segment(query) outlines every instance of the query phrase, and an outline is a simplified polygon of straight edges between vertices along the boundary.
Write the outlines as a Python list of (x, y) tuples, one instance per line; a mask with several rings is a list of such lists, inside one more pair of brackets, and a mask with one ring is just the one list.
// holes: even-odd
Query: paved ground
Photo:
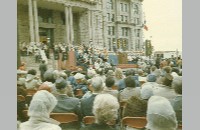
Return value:
[[(35, 69), (36, 69), (38, 73), (36, 74), (39, 74), (39, 64), (41, 63), (36, 63), (35, 61), (35, 57), (33, 56), (21, 56), (21, 62), (25, 62), (26, 64), (26, 70)], [(56, 61), (53, 60), (53, 55), (50, 55), (50, 59), (48, 59), (48, 62), (47, 66), (48, 64), (48, 69), (52, 68), (55, 69), (56, 69)]]

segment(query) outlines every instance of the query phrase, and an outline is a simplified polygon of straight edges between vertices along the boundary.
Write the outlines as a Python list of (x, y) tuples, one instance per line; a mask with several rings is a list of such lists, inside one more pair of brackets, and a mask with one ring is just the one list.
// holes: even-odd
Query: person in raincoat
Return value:
[(147, 112), (147, 123), (146, 128), (152, 130), (176, 130), (177, 128), (177, 123), (176, 114), (168, 99), (160, 96), (153, 96), (149, 99), (148, 103)]
[(59, 122), (55, 120), (50, 118), (50, 114), (56, 105), (57, 104), (57, 100), (56, 99), (52, 94), (45, 90), (41, 90), (36, 92), (30, 104), (28, 111), (29, 120), (20, 124), (19, 126), (19, 130), (61, 130), (60, 126), (58, 125), (60, 124)]

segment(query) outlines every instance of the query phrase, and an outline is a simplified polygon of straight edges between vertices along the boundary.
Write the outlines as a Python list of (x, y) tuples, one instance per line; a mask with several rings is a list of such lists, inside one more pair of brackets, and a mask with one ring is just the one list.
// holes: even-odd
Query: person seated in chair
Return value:
[(67, 89), (67, 85), (68, 85), (66, 81), (67, 80), (65, 80), (61, 77), (57, 79), (55, 83), (56, 88), (58, 93), (58, 96), (56, 97), (58, 101), (58, 103), (57, 104), (53, 110), (54, 113), (74, 113), (78, 115), (79, 117), (80, 115), (80, 102), (78, 98), (73, 97), (69, 97), (66, 93)]
[(61, 130), (61, 127), (58, 125), (61, 124), (57, 121), (49, 117), (51, 112), (52, 112), (53, 108), (56, 106), (57, 102), (56, 98), (50, 93), (48, 91), (44, 90), (39, 90), (41, 91), (37, 91), (33, 97), (33, 98), (30, 104), (28, 111), (29, 120), (25, 122), (20, 124), (19, 127), (20, 130)]
[(103, 89), (104, 89), (103, 82), (101, 78), (102, 77), (95, 77), (91, 79), (91, 86), (90, 84), (89, 88), (92, 92), (92, 95), (87, 98), (82, 99), (81, 102), (81, 107), (82, 115), (85, 116), (93, 116), (92, 110), (93, 104), (95, 98), (98, 94), (102, 93)]
[(117, 119), (118, 118), (118, 114), (119, 104), (117, 98), (109, 94), (100, 94), (98, 95), (97, 95), (94, 101), (93, 109), (92, 111), (94, 115), (95, 119), (95, 123), (92, 124), (85, 127), (82, 127), (81, 130), (118, 130), (117, 128), (113, 128), (110, 126), (116, 124), (114, 123)]

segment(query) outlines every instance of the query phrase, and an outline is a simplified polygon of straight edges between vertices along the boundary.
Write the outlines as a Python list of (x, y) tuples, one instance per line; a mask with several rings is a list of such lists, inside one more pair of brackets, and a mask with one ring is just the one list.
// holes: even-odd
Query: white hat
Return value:
[(81, 79), (85, 78), (85, 75), (84, 75), (80, 73), (76, 73), (74, 76), (75, 79)]

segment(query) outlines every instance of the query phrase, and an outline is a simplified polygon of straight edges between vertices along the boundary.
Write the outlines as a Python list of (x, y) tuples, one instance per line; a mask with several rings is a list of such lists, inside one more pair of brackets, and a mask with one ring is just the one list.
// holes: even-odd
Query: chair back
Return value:
[(112, 90), (118, 90), (118, 87), (114, 85), (113, 87), (112, 85)]
[(93, 116), (85, 116), (82, 121), (84, 121), (82, 122), (86, 125), (93, 124), (95, 121), (95, 117)]
[(127, 102), (125, 101), (121, 101), (119, 102), (120, 106), (120, 115), (122, 118), (123, 114), (122, 116), (123, 112), (123, 111), (126, 106)]
[(62, 124), (70, 123), (76, 121), (78, 121), (78, 116), (74, 113), (51, 113), (50, 116), (52, 118), (55, 120), (56, 120)]
[(29, 119), (28, 112), (28, 110), (23, 110), (23, 114), (26, 121)]
[(120, 101), (119, 104), (120, 104), (120, 108), (125, 108), (127, 103), (126, 101)]
[[(85, 116), (82, 121), (85, 125), (89, 125), (94, 123), (95, 121), (95, 117), (93, 116)], [(116, 120), (111, 120), (113, 121), (108, 122), (108, 125), (113, 126), (116, 124)]]
[(27, 95), (34, 95), (37, 91), (38, 90), (32, 89), (26, 89)]
[(134, 128), (141, 129), (145, 127), (147, 123), (146, 117), (124, 117), (122, 120), (122, 127), (127, 126)]
[(17, 100), (18, 102), (22, 102), (25, 101), (25, 97), (22, 95), (17, 95)]

